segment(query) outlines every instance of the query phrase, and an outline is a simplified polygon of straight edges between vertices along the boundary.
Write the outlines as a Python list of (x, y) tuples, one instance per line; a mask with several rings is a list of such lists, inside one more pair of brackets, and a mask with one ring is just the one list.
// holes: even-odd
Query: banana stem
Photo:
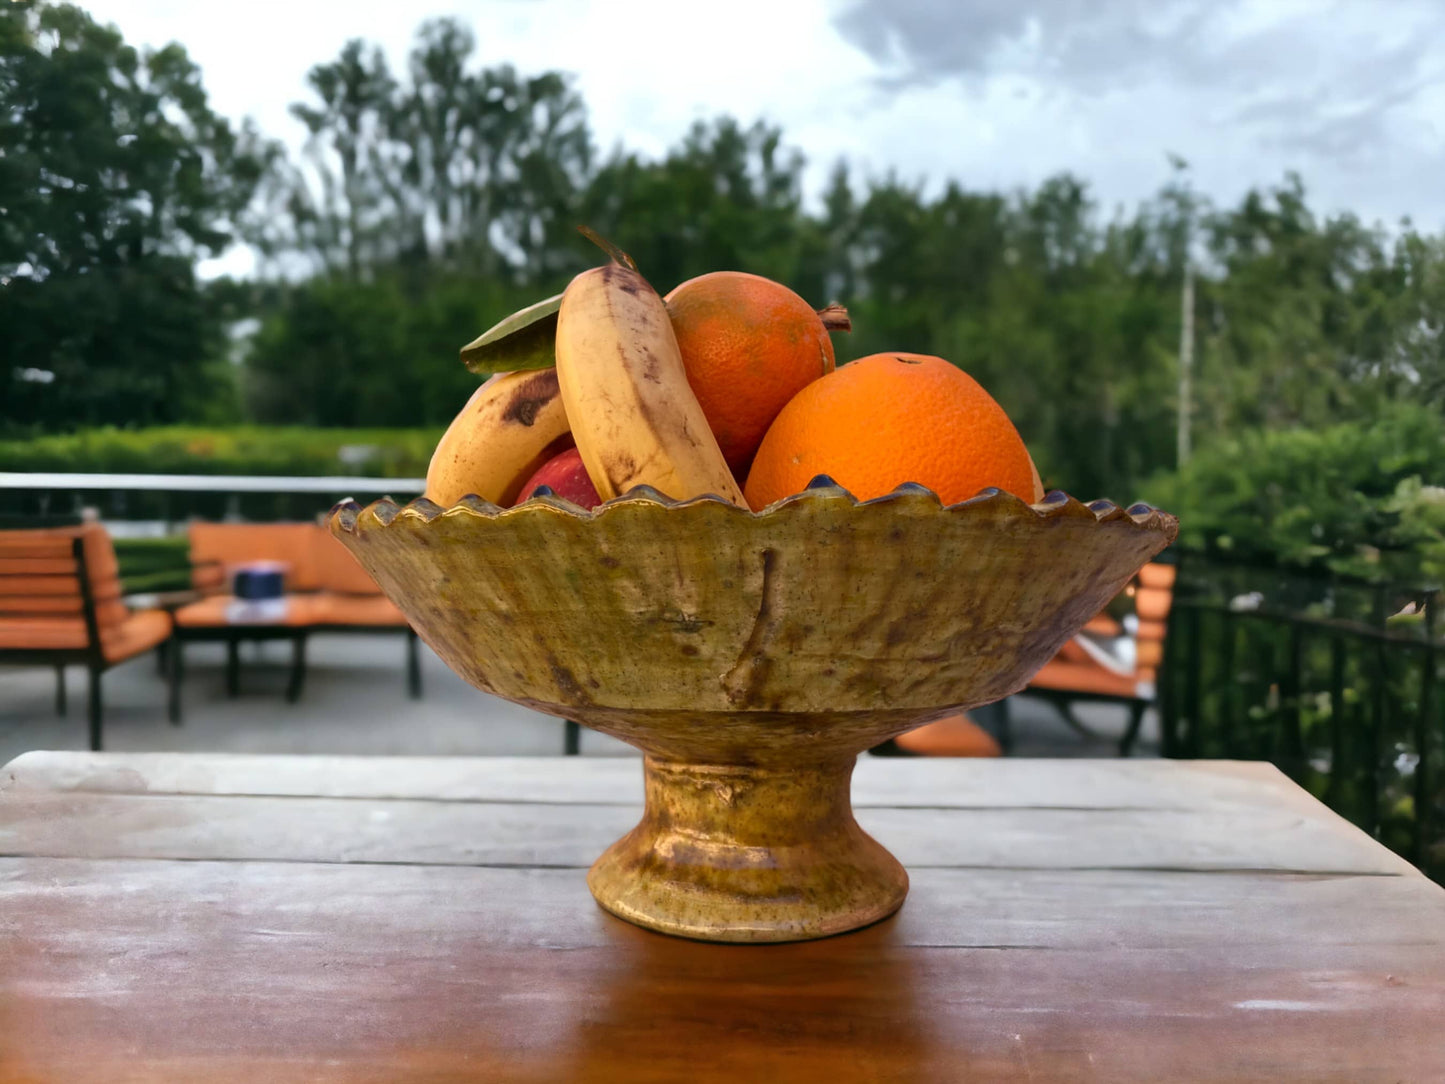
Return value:
[(635, 272), (639, 270), (630, 256), (613, 243), (595, 232), (590, 227), (580, 224), (577, 228), (581, 234), (600, 248), (613, 260)]

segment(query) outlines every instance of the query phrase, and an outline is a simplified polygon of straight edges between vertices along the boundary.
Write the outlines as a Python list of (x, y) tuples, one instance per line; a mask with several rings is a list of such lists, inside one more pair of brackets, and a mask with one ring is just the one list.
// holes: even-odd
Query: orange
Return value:
[(817, 475), (826, 473), (860, 500), (881, 496), (907, 481), (933, 489), (946, 505), (968, 499), (987, 487), (996, 487), (1032, 502), (1044, 496), (1032, 460), (1017, 430), (998, 403), (971, 377), (942, 358), (906, 353), (887, 353), (856, 360), (803, 388), (780, 413), (761, 442), (745, 486), (745, 496), (754, 511), (801, 490)]
[(792, 397), (812, 381), (834, 370), (835, 358), (830, 337), (819, 314), (790, 288), (753, 274), (726, 271), (706, 274), (679, 284), (665, 298), (690, 385), (729, 464), (740, 480), (769, 426)]

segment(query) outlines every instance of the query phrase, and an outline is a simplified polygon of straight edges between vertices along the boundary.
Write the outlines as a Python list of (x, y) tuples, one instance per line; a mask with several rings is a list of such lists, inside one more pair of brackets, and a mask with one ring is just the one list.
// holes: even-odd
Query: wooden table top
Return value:
[(548, 758), (442, 759), (30, 753), (0, 770), (0, 1081), (740, 1081), (1182, 1080), (1445, 1081), (1445, 892), (1265, 765), (1222, 762), (861, 760), (853, 786), (859, 821), (909, 867), (912, 891), (900, 914), (872, 928), (824, 941), (778, 946), (708, 945), (634, 929), (597, 908), (584, 885), (584, 868), (640, 814), (641, 770), (636, 759)]

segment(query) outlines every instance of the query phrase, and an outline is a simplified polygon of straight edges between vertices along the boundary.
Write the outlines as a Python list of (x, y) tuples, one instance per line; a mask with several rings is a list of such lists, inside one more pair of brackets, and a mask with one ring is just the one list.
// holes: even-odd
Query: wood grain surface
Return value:
[(853, 783), (859, 821), (909, 866), (913, 890), (899, 915), (860, 932), (813, 943), (766, 946), (708, 945), (655, 935), (608, 916), (588, 896), (582, 868), (640, 812), (641, 770), (636, 759), (399, 759), (34, 753), (0, 771), (0, 1081), (731, 1081), (1188, 1080), (1437, 1081), (1445, 1078), (1445, 892), (1265, 766), (1235, 763), (862, 760)]

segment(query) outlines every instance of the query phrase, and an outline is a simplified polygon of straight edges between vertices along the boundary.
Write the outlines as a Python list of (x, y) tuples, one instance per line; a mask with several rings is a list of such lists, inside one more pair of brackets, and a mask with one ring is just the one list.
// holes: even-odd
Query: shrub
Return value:
[(212, 428), (174, 426), (131, 430), (104, 428), (23, 440), (0, 441), (0, 471), (290, 475), (341, 475), (385, 477), (422, 477), (442, 429), (319, 429), (257, 426)]
[(1445, 583), (1445, 417), (1424, 407), (1397, 405), (1368, 422), (1351, 422), (1317, 430), (1253, 431), (1201, 451), (1179, 474), (1157, 478), (1146, 489), (1148, 500), (1180, 516), (1183, 546), (1233, 560), (1319, 569), (1379, 581)]

